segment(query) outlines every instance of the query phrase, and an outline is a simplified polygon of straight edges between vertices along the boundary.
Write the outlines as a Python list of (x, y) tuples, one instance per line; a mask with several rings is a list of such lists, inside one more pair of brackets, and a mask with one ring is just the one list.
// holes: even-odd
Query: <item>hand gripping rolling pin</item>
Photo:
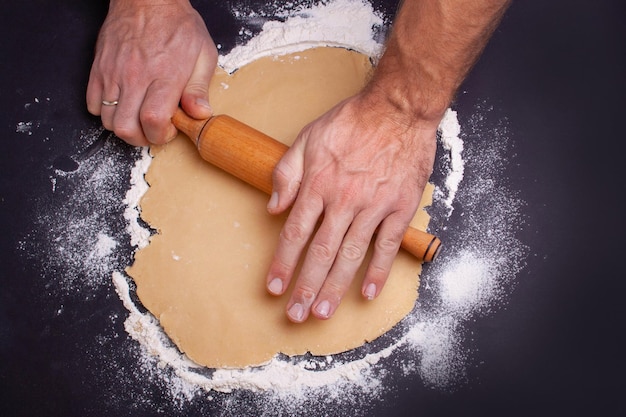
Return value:
[[(217, 115), (205, 120), (198, 120), (190, 118), (179, 108), (172, 119), (174, 125), (192, 140), (203, 159), (260, 190), (268, 194), (272, 193), (272, 173), (275, 166), (286, 151), (288, 146), (226, 115)], [(425, 232), (409, 227), (405, 234), (401, 243), (401, 247), (420, 260), (427, 262), (433, 261), (438, 255), (441, 242), (437, 237)]]

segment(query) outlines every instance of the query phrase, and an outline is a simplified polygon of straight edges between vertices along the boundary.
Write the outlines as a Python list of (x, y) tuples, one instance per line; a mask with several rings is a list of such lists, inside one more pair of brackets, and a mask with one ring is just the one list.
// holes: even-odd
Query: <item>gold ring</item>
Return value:
[(112, 101), (102, 100), (102, 104), (106, 106), (114, 106), (118, 104), (118, 101), (116, 100)]

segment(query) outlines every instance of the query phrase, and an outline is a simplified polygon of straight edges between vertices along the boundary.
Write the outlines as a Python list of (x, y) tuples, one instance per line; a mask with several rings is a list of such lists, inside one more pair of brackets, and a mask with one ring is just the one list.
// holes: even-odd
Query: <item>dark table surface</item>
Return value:
[[(523, 200), (524, 223), (516, 235), (530, 250), (505, 305), (468, 323), (474, 361), (470, 364), (465, 381), (452, 389), (426, 387), (417, 376), (398, 376), (394, 390), (358, 411), (362, 415), (625, 415), (624, 395), (624, 273), (620, 266), (624, 223), (621, 206), (624, 190), (623, 123), (626, 118), (625, 94), (626, 8), (621, 1), (526, 1), (514, 2), (477, 65), (464, 84), (454, 105), (463, 127), (479, 108), (490, 107), (485, 128), (496, 128), (504, 122), (512, 146), (503, 171), (508, 186)], [(123, 329), (125, 311), (110, 282), (110, 269), (85, 271), (60, 255), (50, 242), (66, 240), (64, 218), (91, 207), (89, 198), (70, 208), (79, 180), (53, 174), (77, 168), (65, 156), (79, 154), (100, 131), (98, 120), (85, 111), (84, 96), (95, 37), (106, 12), (106, 2), (25, 0), (3, 3), (0, 19), (3, 35), (0, 41), (0, 115), (3, 149), (0, 159), (0, 394), (3, 415), (242, 415), (255, 398), (252, 394), (215, 394), (212, 402), (197, 398), (178, 404), (166, 395), (162, 382), (129, 385), (140, 366), (133, 355), (123, 356), (118, 346), (133, 343)], [(109, 138), (105, 149), (121, 167), (120, 184), (91, 199), (110, 198), (112, 203), (103, 213), (103, 229), (116, 236), (124, 234), (122, 198), (136, 150)], [(197, 2), (214, 37), (227, 51), (239, 40), (240, 25), (229, 11), (229, 2)], [(132, 260), (131, 246), (121, 243), (116, 247), (115, 266), (121, 268)], [(72, 277), (102, 272), (102, 277), (90, 280), (91, 290), (79, 290)], [(328, 406), (327, 414), (350, 415), (357, 412)], [(229, 414), (232, 398), (238, 398), (239, 408)], [(439, 234), (444, 241), (452, 236), (453, 227)]]

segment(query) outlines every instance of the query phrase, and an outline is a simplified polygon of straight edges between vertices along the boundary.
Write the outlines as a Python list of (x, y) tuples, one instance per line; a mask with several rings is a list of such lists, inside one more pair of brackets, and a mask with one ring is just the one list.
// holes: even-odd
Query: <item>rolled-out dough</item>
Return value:
[[(310, 352), (315, 355), (328, 355), (353, 349), (384, 334), (410, 312), (416, 302), (421, 263), (403, 251), (399, 252), (386, 286), (377, 300), (367, 301), (361, 296), (362, 268), (333, 318), (323, 321), (312, 317), (302, 324), (291, 323), (284, 314), (289, 292), (281, 297), (270, 296), (265, 289), (265, 277), (285, 216), (274, 217), (265, 212), (268, 196), (201, 160), (190, 140), (181, 135), (169, 144), (151, 149), (154, 158), (146, 175), (150, 187), (141, 201), (141, 217), (157, 231), (147, 247), (137, 252), (134, 263), (127, 271), (136, 283), (138, 296), (145, 307), (160, 320), (161, 325), (178, 347), (197, 363), (215, 368), (259, 365), (269, 360), (279, 352), (290, 356)], [(210, 85), (210, 98), (215, 114), (228, 114), (290, 145), (302, 127), (343, 99), (359, 91), (367, 80), (372, 67), (367, 56), (341, 48), (316, 48), (299, 53), (278, 57), (262, 58), (229, 75), (218, 69)], [(411, 224), (425, 231), (429, 217), (421, 208)], [(424, 194), (422, 206), (430, 204), (432, 191), (430, 187)]]

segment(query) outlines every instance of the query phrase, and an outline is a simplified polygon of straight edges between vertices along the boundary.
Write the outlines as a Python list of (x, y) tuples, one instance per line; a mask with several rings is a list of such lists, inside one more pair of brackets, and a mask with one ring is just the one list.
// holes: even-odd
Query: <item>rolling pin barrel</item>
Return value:
[[(193, 141), (203, 159), (260, 190), (268, 194), (272, 193), (272, 173), (275, 166), (287, 150), (288, 146), (227, 115), (218, 115), (206, 120), (194, 120), (187, 115), (179, 108), (172, 119), (175, 126)], [(402, 247), (417, 258), (426, 262), (433, 261), (438, 255), (441, 243), (438, 238), (428, 233), (409, 227), (402, 240)]]

